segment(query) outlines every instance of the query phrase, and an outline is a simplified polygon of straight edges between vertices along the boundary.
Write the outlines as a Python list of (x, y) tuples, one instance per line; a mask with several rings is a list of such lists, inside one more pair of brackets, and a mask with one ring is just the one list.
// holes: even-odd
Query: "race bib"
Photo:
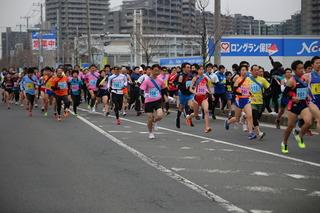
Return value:
[(254, 84), (251, 85), (251, 90), (253, 93), (257, 93), (261, 91), (261, 90), (260, 86), (254, 83)]
[(112, 87), (113, 89), (117, 89), (118, 90), (123, 88), (123, 84), (124, 83), (115, 81), (113, 82), (112, 83)]
[(313, 83), (315, 84), (311, 84), (311, 91), (313, 95), (320, 95), (320, 83)]
[(244, 96), (250, 96), (250, 92), (248, 88), (246, 87), (242, 87), (240, 88), (241, 90), (241, 94)]
[(32, 83), (26, 83), (26, 87), (29, 91), (30, 90), (34, 89), (34, 84)]
[(308, 94), (308, 89), (306, 88), (297, 88), (296, 92), (297, 94), (297, 98), (300, 100), (305, 100), (307, 98)]
[(67, 83), (65, 82), (58, 82), (58, 87), (61, 89), (67, 89)]
[(96, 84), (97, 80), (95, 79), (93, 79), (89, 81), (89, 84), (92, 86), (96, 86)]
[(232, 90), (232, 89), (231, 85), (227, 85), (227, 91), (231, 92)]
[(187, 88), (191, 86), (192, 81), (186, 81), (185, 84)]
[(160, 96), (159, 90), (157, 88), (153, 88), (149, 90), (149, 97), (152, 98), (156, 98)]
[(78, 84), (73, 84), (75, 85), (71, 85), (71, 90), (74, 92), (79, 91), (80, 88)]
[(198, 89), (197, 93), (198, 92), (200, 94), (206, 94), (207, 93), (207, 89), (206, 86), (199, 86)]

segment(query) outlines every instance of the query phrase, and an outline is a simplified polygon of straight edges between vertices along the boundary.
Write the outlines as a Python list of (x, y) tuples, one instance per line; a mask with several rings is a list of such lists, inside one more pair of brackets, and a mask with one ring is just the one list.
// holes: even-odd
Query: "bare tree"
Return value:
[[(149, 34), (147, 35), (149, 36), (142, 36), (141, 34), (137, 33), (132, 33), (131, 36), (131, 42), (130, 46), (134, 54), (141, 56), (141, 55), (145, 58), (146, 62), (146, 65), (149, 66), (152, 61), (153, 57), (157, 54), (159, 50), (159, 46), (161, 42), (161, 39), (156, 37)], [(134, 42), (136, 42), (136, 50), (134, 47)]]
[(207, 48), (208, 46), (208, 38), (206, 24), (206, 17), (205, 10), (208, 6), (209, 5), (209, 1), (207, 0), (197, 0), (196, 5), (199, 10), (200, 10), (202, 17), (203, 28), (201, 34), (201, 53), (203, 61), (203, 66), (205, 66), (207, 60), (208, 54)]

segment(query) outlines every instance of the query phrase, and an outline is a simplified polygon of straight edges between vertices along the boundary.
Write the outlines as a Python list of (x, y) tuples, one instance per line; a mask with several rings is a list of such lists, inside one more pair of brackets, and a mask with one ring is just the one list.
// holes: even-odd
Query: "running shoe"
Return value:
[(116, 124), (119, 125), (121, 124), (120, 119), (116, 119)]
[(15, 105), (18, 105), (18, 102), (15, 102)]
[(124, 117), (128, 114), (125, 112), (123, 112), (122, 115)]
[(155, 139), (155, 137), (154, 133), (149, 133), (149, 138), (150, 140)]
[(62, 120), (61, 115), (58, 115), (57, 120), (60, 121)]
[(45, 111), (44, 116), (47, 117), (48, 115), (47, 111), (46, 113)]
[(289, 153), (288, 149), (288, 145), (285, 145), (282, 141), (281, 146), (281, 152), (284, 154), (288, 154)]
[(224, 126), (226, 130), (229, 130), (230, 126), (228, 122), (228, 119), (226, 119), (224, 123)]
[(261, 140), (265, 137), (266, 133), (264, 132), (260, 132), (258, 136), (259, 140)]
[(244, 132), (248, 132), (248, 128), (246, 124), (243, 124), (243, 130)]
[(34, 107), (37, 108), (38, 108), (38, 104), (34, 104)]
[(306, 146), (303, 140), (303, 138), (301, 138), (299, 134), (295, 134), (295, 132), (293, 132), (294, 136), (299, 148), (304, 149), (306, 148)]
[(42, 107), (41, 110), (43, 113), (45, 111), (44, 107)]
[(95, 107), (93, 107), (92, 110), (93, 113), (97, 112), (96, 111)]
[(252, 132), (252, 133), (249, 134), (248, 137), (249, 140), (252, 140), (258, 137), (257, 136), (256, 134)]

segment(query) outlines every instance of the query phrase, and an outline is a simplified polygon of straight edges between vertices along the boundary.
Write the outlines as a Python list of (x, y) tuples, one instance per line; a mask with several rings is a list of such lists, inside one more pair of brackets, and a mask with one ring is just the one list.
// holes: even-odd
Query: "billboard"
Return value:
[(223, 38), (221, 42), (221, 57), (227, 57), (234, 56), (232, 57), (247, 56), (251, 56), (255, 57), (264, 56), (292, 57), (310, 57), (320, 55), (320, 37), (316, 38), (285, 38)]
[(39, 50), (39, 43), (41, 38), (41, 42), (43, 50), (56, 50), (57, 46), (56, 42), (56, 38), (57, 38), (55, 33), (45, 34), (41, 34), (38, 32), (32, 32), (32, 50)]

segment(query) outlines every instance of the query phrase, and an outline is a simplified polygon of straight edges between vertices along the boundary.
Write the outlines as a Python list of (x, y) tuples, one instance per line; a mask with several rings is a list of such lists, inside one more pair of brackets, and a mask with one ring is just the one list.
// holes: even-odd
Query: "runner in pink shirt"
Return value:
[(98, 89), (96, 85), (100, 75), (97, 69), (96, 65), (91, 65), (89, 68), (89, 72), (86, 74), (85, 79), (86, 84), (91, 97), (90, 108), (91, 112), (95, 112), (96, 97)]
[(155, 139), (154, 130), (157, 130), (157, 125), (156, 123), (160, 121), (163, 117), (162, 102), (162, 91), (165, 87), (164, 83), (162, 79), (158, 78), (158, 76), (160, 72), (160, 66), (158, 65), (153, 65), (150, 77), (146, 77), (142, 84), (141, 83), (140, 89), (144, 91), (145, 103), (145, 112), (147, 113), (148, 117), (148, 124), (147, 124), (149, 132), (149, 139)]

